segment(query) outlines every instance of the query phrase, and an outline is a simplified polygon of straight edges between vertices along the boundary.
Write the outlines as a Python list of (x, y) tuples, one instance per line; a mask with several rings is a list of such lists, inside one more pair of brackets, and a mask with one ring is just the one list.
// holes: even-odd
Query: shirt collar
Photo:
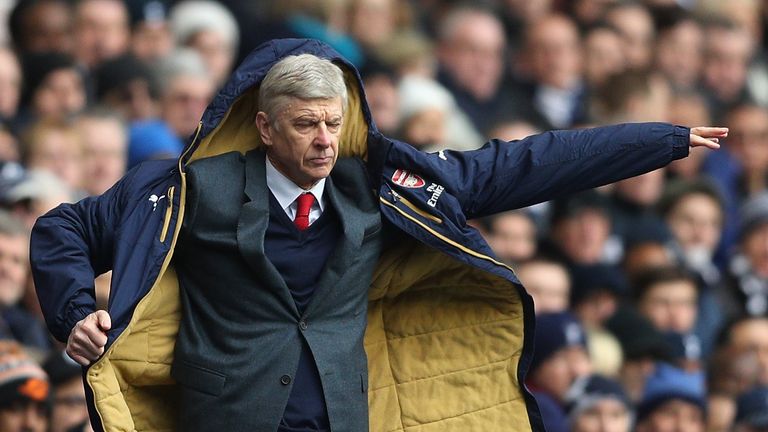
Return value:
[(274, 167), (269, 158), (266, 158), (266, 181), (268, 187), (277, 200), (280, 205), (284, 210), (288, 209), (298, 196), (306, 192), (312, 193), (315, 198), (315, 202), (319, 205), (320, 211), (324, 211), (324, 204), (323, 195), (326, 178), (319, 180), (310, 190), (305, 190), (301, 188)]

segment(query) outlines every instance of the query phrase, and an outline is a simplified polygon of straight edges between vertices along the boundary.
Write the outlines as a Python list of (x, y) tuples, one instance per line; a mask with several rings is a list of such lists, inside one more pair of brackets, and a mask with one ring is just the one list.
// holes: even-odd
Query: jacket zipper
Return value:
[(166, 194), (168, 201), (164, 219), (163, 227), (160, 236), (160, 242), (164, 243), (166, 239), (171, 220), (173, 205), (173, 198), (175, 190), (175, 186), (171, 186), (168, 190)]

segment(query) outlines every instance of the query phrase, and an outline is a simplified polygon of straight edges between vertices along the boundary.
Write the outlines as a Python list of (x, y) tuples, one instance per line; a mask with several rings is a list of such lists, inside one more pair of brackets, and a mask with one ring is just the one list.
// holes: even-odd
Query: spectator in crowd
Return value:
[(605, 20), (619, 30), (623, 37), (624, 45), (624, 51), (626, 55), (628, 67), (635, 70), (646, 70), (651, 66), (653, 58), (653, 46), (655, 38), (655, 26), (651, 15), (646, 6), (640, 2), (617, 2), (606, 11)]
[(482, 138), (474, 128), (469, 120), (458, 107), (452, 94), (440, 84), (432, 79), (412, 75), (401, 78), (398, 85), (398, 95), (400, 114), (400, 134), (401, 139), (421, 150), (431, 152), (447, 149), (458, 150), (472, 150), (478, 148), (476, 143), (482, 142)]
[(374, 52), (380, 47), (391, 40), (398, 29), (399, 25), (398, 19), (405, 3), (400, 0), (354, 0), (349, 3), (349, 34), (360, 43), (365, 51)]
[(25, 85), (22, 95), (22, 105), (27, 108), (29, 120), (42, 119), (64, 121), (75, 115), (85, 107), (87, 102), (85, 79), (72, 58), (62, 54), (49, 53), (47, 54), (29, 54), (23, 60), (23, 65)]
[(14, 52), (5, 47), (0, 47), (0, 119), (4, 120), (8, 120), (12, 119), (16, 116), (20, 100), (22, 85), (22, 74), (20, 64)]
[(725, 293), (721, 273), (713, 259), (720, 240), (723, 225), (724, 209), (721, 195), (711, 182), (703, 180), (681, 181), (670, 184), (659, 204), (659, 209), (671, 231), (674, 239), (679, 262), (695, 275), (699, 286), (698, 318), (695, 332), (701, 339), (707, 353), (711, 351), (718, 332), (728, 314), (734, 312), (726, 310), (723, 304)]
[(130, 36), (129, 15), (125, 3), (121, 0), (78, 0), (75, 5), (73, 34), (74, 38), (74, 56), (81, 65), (89, 70), (93, 70), (104, 61), (126, 53), (130, 46)]
[(171, 29), (178, 46), (192, 48), (198, 52), (213, 80), (216, 87), (223, 85), (230, 73), (237, 53), (240, 35), (236, 20), (229, 10), (217, 2), (208, 0), (186, 0), (175, 5), (171, 10), (170, 19)]
[(587, 85), (592, 89), (600, 88), (610, 76), (623, 72), (626, 68), (626, 59), (622, 36), (614, 27), (606, 24), (598, 24), (587, 29), (583, 37), (584, 53), (584, 78)]
[(197, 52), (189, 49), (176, 51), (159, 65), (158, 73), (159, 87), (161, 89), (160, 102), (161, 117), (180, 140), (184, 141), (194, 133), (197, 128), (200, 117), (213, 96), (215, 89), (214, 81)]
[(70, 55), (74, 45), (72, 32), (73, 22), (73, 12), (69, 1), (63, 0), (27, 0), (16, 2), (9, 18), (8, 26), (15, 49), (21, 54), (34, 53), (46, 53), (53, 52)]
[(553, 14), (531, 23), (525, 34), (525, 55), (533, 85), (531, 92), (534, 109), (554, 128), (563, 128), (584, 122), (586, 118), (586, 105), (585, 90), (582, 78), (581, 40), (575, 23), (568, 16)]
[(588, 376), (593, 370), (586, 346), (585, 334), (583, 328), (576, 318), (568, 312), (542, 313), (536, 319), (537, 330), (535, 338), (535, 349), (526, 383), (538, 398), (541, 393), (557, 402), (562, 409), (566, 405), (568, 391), (577, 379)]
[(490, 11), (476, 6), (460, 6), (451, 10), (440, 20), (436, 52), (440, 67), (438, 76), (441, 83), (453, 93), (458, 105), (469, 117), (477, 130), (483, 131), (488, 129), (496, 116), (502, 113), (509, 113), (514, 110), (515, 102), (507, 89), (503, 88), (504, 62), (506, 46), (506, 39), (502, 25), (498, 18)]
[(562, 254), (569, 264), (589, 265), (604, 262), (615, 262), (616, 258), (610, 255), (615, 252), (608, 249), (612, 223), (608, 210), (608, 203), (604, 196), (594, 190), (589, 190), (553, 201), (554, 202), (551, 214), (550, 231), (551, 245), (543, 245), (544, 250), (553, 249), (555, 253)]
[(0, 430), (7, 432), (47, 432), (50, 423), (48, 415), (48, 400), (50, 395), (48, 378), (45, 373), (24, 351), (22, 347), (12, 341), (0, 341), (0, 387)]
[(21, 301), (29, 274), (29, 230), (3, 209), (0, 213), (0, 329), (0, 338), (7, 339), (13, 339), (24, 345), (44, 352), (50, 348), (50, 341), (46, 329), (28, 312), (19, 305)]
[(31, 169), (46, 170), (56, 175), (71, 189), (81, 189), (83, 182), (82, 162), (83, 156), (83, 151), (81, 143), (73, 126), (66, 123), (50, 121), (39, 121), (28, 129), (24, 138), (25, 146), (24, 163), (27, 168)]
[(175, 48), (175, 41), (168, 20), (168, 3), (164, 0), (138, 0), (127, 2), (131, 24), (131, 45), (130, 52), (139, 59), (150, 64), (156, 63), (169, 54)]
[(101, 104), (119, 112), (128, 121), (144, 121), (158, 118), (159, 112), (159, 90), (154, 76), (148, 66), (137, 58), (130, 54), (126, 54), (103, 62), (94, 73), (96, 84), (96, 98)]
[(682, 9), (669, 8), (661, 20), (658, 31), (658, 35), (655, 45), (655, 64), (659, 72), (668, 78), (673, 88), (679, 91), (690, 91), (698, 86), (703, 64), (704, 33), (700, 23), (691, 15)]
[(765, 239), (768, 234), (768, 195), (762, 194), (745, 203), (742, 209), (739, 246), (730, 266), (730, 286), (736, 311), (750, 315), (765, 315), (768, 311), (768, 249), (765, 243)]
[(82, 167), (83, 177), (82, 189), (89, 195), (99, 195), (103, 193), (113, 185), (125, 174), (127, 163), (128, 132), (125, 124), (117, 113), (104, 110), (94, 110), (85, 112), (78, 118), (75, 129), (79, 137), (83, 153)]
[(732, 359), (737, 358), (745, 354), (749, 354), (756, 357), (758, 365), (756, 380), (753, 384), (768, 385), (768, 318), (760, 316), (742, 316), (737, 318), (723, 328), (721, 335), (720, 346), (728, 350), (732, 355)]
[(715, 121), (723, 119), (726, 112), (736, 105), (749, 101), (750, 97), (746, 86), (747, 72), (754, 53), (755, 48), (748, 32), (734, 23), (724, 18), (710, 20), (704, 27), (705, 41), (703, 75), (703, 83), (708, 92), (710, 105)]
[(664, 268), (650, 269), (636, 277), (633, 285), (633, 294), (638, 309), (642, 315), (649, 319), (656, 328), (663, 332), (674, 332), (685, 335), (691, 333), (694, 327), (697, 317), (698, 288), (696, 282), (691, 274), (679, 267), (668, 267)]
[(638, 406), (636, 432), (671, 432), (678, 431), (705, 432), (706, 394), (704, 375), (700, 372), (687, 372), (664, 363), (656, 365), (654, 374), (648, 378), (642, 400)]
[(620, 384), (612, 379), (599, 375), (593, 375), (581, 379), (574, 385), (568, 395), (568, 406), (567, 413), (572, 432), (630, 432), (633, 420), (633, 406)]
[(522, 262), (516, 267), (518, 276), (524, 284), (528, 293), (533, 297), (534, 307), (536, 314), (565, 312), (568, 308), (571, 285), (569, 274), (566, 268), (561, 262), (542, 256), (537, 256)]
[(488, 242), (496, 254), (501, 260), (509, 265), (514, 265), (525, 261), (533, 257), (536, 252), (537, 229), (531, 214), (525, 210), (516, 210), (493, 215), (487, 220)]
[(400, 115), (399, 97), (397, 87), (397, 77), (394, 70), (390, 67), (382, 62), (370, 59), (360, 71), (366, 91), (366, 97), (372, 117), (377, 126), (382, 133), (389, 135), (395, 135), (399, 126)]
[(51, 425), (50, 432), (68, 432), (79, 426), (80, 431), (89, 421), (81, 367), (63, 352), (55, 352), (48, 357), (42, 366), (49, 378), (51, 386)]
[(27, 171), (22, 180), (8, 189), (3, 198), (3, 204), (12, 211), (13, 216), (24, 224), (30, 231), (36, 219), (63, 202), (73, 202), (76, 195), (61, 179), (48, 170), (42, 169), (33, 169)]

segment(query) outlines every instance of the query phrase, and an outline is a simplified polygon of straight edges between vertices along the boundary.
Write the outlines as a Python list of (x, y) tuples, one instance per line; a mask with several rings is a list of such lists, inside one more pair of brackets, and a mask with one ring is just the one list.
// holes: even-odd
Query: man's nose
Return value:
[(317, 129), (317, 134), (315, 138), (315, 144), (319, 146), (326, 147), (330, 146), (332, 139), (332, 135), (328, 129), (327, 125), (323, 122), (319, 122)]

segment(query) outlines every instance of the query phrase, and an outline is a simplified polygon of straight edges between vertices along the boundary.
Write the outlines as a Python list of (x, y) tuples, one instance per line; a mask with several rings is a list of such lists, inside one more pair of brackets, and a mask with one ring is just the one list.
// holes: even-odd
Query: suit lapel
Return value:
[(245, 173), (245, 194), (247, 198), (241, 209), (237, 227), (237, 242), (241, 255), (257, 276), (264, 286), (275, 290), (281, 301), (285, 303), (298, 315), (295, 303), (283, 278), (264, 253), (264, 240), (269, 221), (269, 190), (266, 184), (265, 153), (261, 151), (252, 151), (246, 154)]

